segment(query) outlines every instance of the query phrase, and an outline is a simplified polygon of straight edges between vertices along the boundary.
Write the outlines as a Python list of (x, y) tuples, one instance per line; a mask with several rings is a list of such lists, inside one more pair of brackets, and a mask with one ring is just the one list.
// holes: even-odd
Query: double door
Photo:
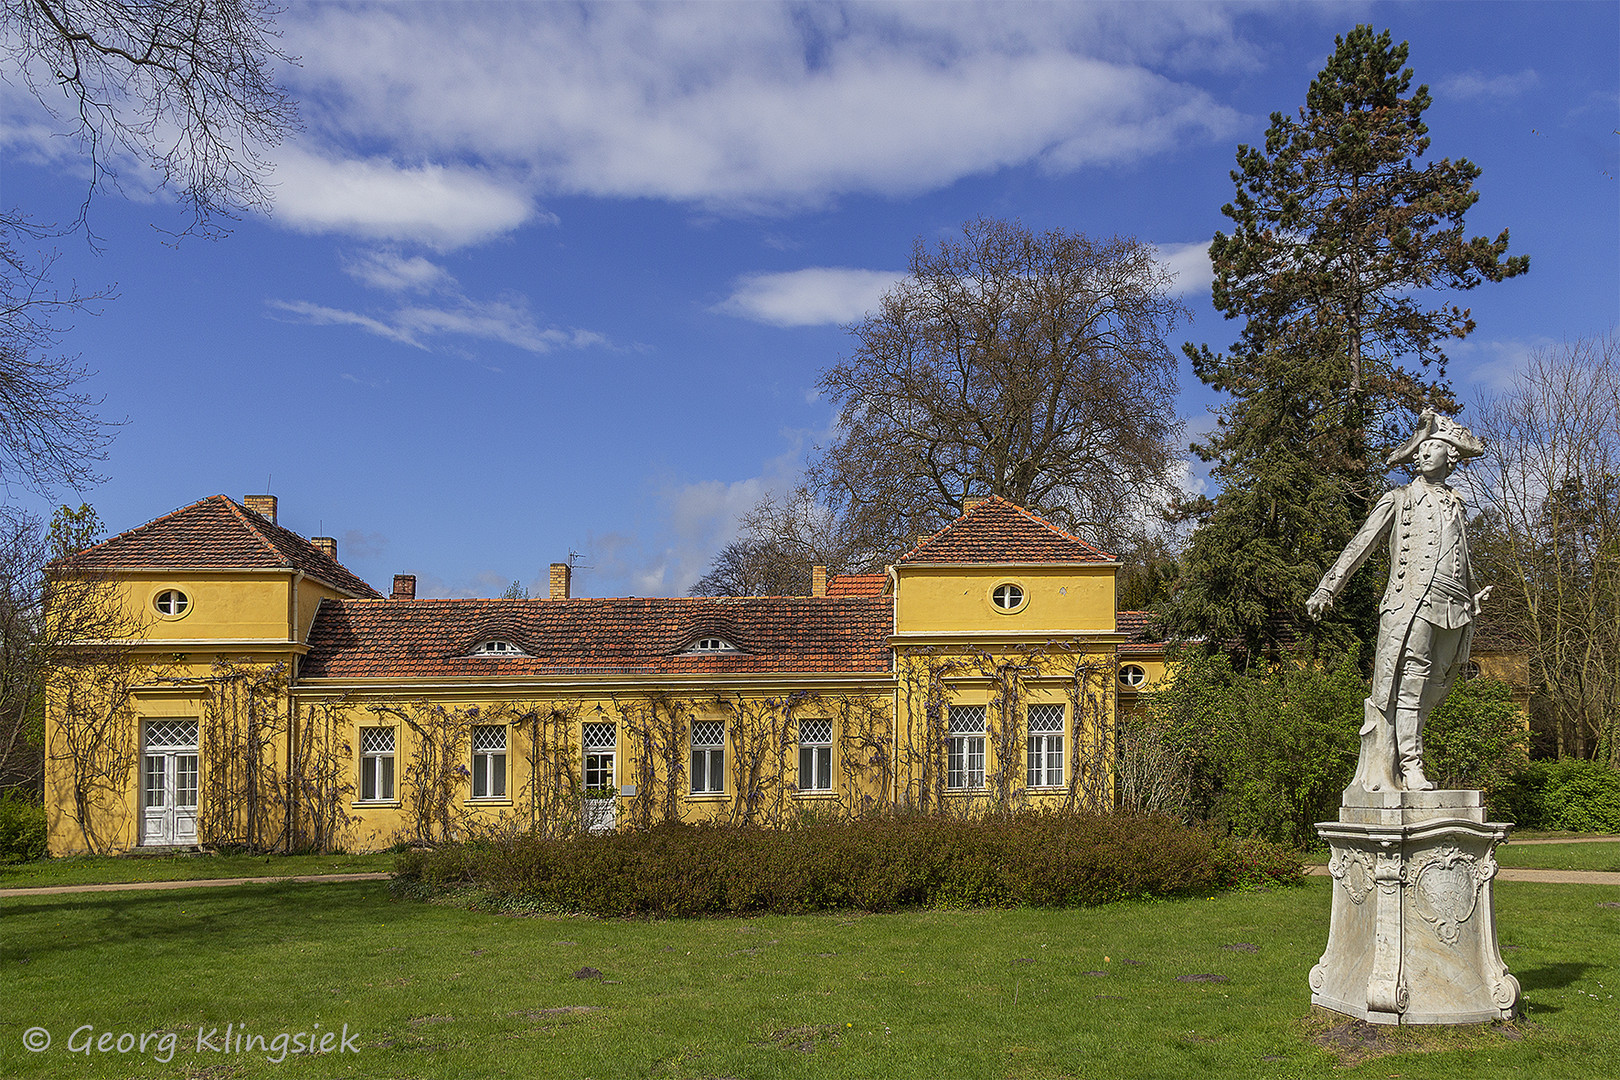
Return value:
[(197, 835), (199, 762), (197, 737), (198, 727), (196, 720), (154, 720), (143, 725), (141, 846), (169, 846), (195, 844)]

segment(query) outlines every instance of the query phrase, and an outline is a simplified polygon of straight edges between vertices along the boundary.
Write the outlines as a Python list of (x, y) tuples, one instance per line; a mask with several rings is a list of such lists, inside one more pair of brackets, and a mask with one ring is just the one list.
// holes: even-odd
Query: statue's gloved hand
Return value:
[(1307, 601), (1306, 606), (1307, 613), (1315, 621), (1319, 621), (1323, 613), (1333, 606), (1333, 596), (1324, 589), (1317, 589)]
[(1484, 601), (1487, 600), (1494, 588), (1494, 585), (1488, 585), (1477, 593), (1473, 598), (1472, 607), (1472, 614), (1478, 615), (1482, 608)]

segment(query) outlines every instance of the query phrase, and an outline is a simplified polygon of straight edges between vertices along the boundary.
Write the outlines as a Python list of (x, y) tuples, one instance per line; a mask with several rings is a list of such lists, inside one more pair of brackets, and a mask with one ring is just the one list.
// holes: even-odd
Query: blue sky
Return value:
[[(212, 493), (276, 492), (289, 528), (338, 537), (343, 562), (385, 591), (394, 573), (417, 573), (420, 595), (493, 595), (514, 578), (543, 594), (547, 565), (577, 552), (576, 595), (680, 595), (763, 491), (789, 487), (835, 416), (814, 391), (819, 371), (850, 348), (844, 331), (903, 270), (914, 239), (950, 236), (977, 214), (1155, 243), (1174, 269), (1194, 318), (1174, 338), (1225, 347), (1238, 333), (1209, 307), (1206, 245), (1221, 227), (1236, 145), (1260, 141), (1272, 110), (1294, 111), (1339, 34), (1364, 21), (1410, 42), (1415, 77), (1432, 88), (1430, 157), (1468, 157), (1483, 168), (1469, 233), (1512, 232), (1512, 251), (1532, 256), (1528, 276), (1465, 294), (1479, 329), (1453, 352), (1452, 378), (1465, 398), (1503, 384), (1534, 348), (1612, 330), (1620, 313), (1620, 8), (1612, 3), (782, 5), (762, 3), (701, 5), (292, 4), (280, 21), (305, 129), (275, 152), (275, 213), (242, 221), (225, 240), (165, 242), (179, 215), (135, 173), (90, 208), (102, 253), (71, 237), (61, 243), (58, 279), (118, 293), (67, 340), (93, 369), (105, 416), (123, 420), (98, 487), (82, 494), (117, 531)], [(1, 199), (43, 218), (70, 219), (83, 192), (84, 166), (15, 88), (0, 82)], [(1195, 432), (1217, 400), (1183, 368), (1181, 410)], [(6, 497), (39, 512), (50, 505), (15, 489)]]

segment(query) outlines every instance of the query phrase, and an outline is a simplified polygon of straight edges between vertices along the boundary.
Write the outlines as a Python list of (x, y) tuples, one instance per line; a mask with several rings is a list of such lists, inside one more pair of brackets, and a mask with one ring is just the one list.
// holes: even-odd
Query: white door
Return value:
[(142, 846), (188, 845), (196, 842), (196, 823), (198, 799), (198, 779), (197, 720), (162, 720), (146, 722), (142, 766)]

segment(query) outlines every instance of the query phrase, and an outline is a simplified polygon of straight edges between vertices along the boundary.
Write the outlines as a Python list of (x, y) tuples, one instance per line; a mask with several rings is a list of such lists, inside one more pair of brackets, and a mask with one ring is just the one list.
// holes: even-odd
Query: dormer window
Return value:
[(472, 656), (485, 657), (513, 657), (526, 655), (524, 651), (511, 641), (503, 639), (491, 639), (482, 643), (472, 652)]
[(725, 639), (717, 637), (703, 637), (695, 640), (689, 647), (687, 651), (693, 653), (713, 653), (737, 651), (737, 647)]

